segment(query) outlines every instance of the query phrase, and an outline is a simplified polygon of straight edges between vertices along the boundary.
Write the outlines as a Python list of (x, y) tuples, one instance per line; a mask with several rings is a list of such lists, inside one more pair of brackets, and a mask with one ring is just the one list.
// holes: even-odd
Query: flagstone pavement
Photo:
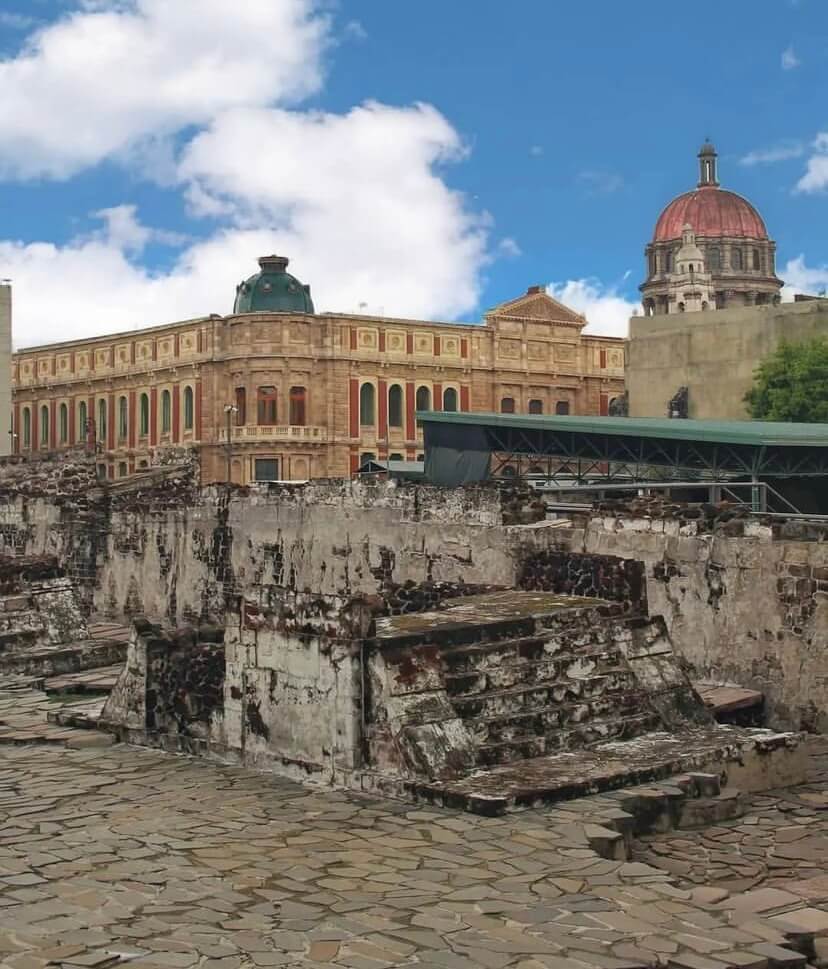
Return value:
[[(126, 964), (132, 969), (249, 969), (273, 966), (380, 968), (394, 966), (502, 969), (625, 969), (662, 964), (684, 969), (720, 969), (724, 966), (804, 966), (806, 958), (781, 948), (791, 924), (778, 914), (791, 910), (816, 938), (828, 929), (828, 916), (808, 897), (778, 886), (728, 898), (727, 888), (677, 884), (678, 875), (654, 863), (604, 860), (583, 838), (584, 803), (491, 819), (308, 787), (267, 774), (120, 745), (86, 749), (25, 745), (0, 747), (0, 964), (6, 969), (105, 967)], [(799, 882), (819, 875), (828, 819), (817, 796), (781, 813), (784, 845), (797, 844), (799, 826), (807, 828), (808, 848), (792, 875)], [(763, 796), (756, 824), (789, 794)], [(602, 812), (611, 811), (611, 800), (595, 799)], [(775, 828), (769, 821), (762, 834), (773, 841)], [(819, 795), (822, 779), (802, 792)]]

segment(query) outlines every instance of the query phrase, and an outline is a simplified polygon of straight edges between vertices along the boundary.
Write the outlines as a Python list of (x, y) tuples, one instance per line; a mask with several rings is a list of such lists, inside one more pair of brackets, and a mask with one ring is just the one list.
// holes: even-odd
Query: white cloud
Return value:
[(793, 45), (789, 45), (782, 53), (781, 58), (781, 66), (784, 71), (792, 70), (800, 66), (801, 62), (794, 50)]
[(152, 237), (154, 231), (136, 223), (130, 227), (124, 214), (113, 217), (110, 209), (101, 231), (80, 237), (61, 247), (43, 242), (28, 244), (0, 241), (0, 273), (13, 279), (13, 333), (15, 345), (19, 347), (120, 331), (125, 329), (231, 311), (236, 284), (244, 271), (255, 272), (255, 264), (251, 265), (251, 253), (269, 252), (274, 238), (268, 232), (239, 230), (218, 233), (212, 238), (186, 248), (169, 272), (152, 274), (137, 263), (134, 250)]
[(806, 172), (797, 182), (796, 191), (807, 193), (822, 191), (828, 187), (828, 133), (819, 133), (813, 143), (813, 155), (808, 159)]
[(448, 189), (435, 170), (442, 163), (462, 159), (466, 152), (458, 134), (441, 114), (428, 105), (399, 108), (369, 102), (343, 115), (252, 109), (228, 111), (187, 146), (180, 165), (180, 177), (188, 186), (190, 203), (198, 212), (224, 212), (237, 228), (268, 227), (279, 240), (279, 249), (293, 258), (299, 274), (313, 285), (317, 307), (352, 311), (367, 302), (369, 311), (401, 315), (455, 317), (475, 306), (479, 294), (477, 272), (485, 260), (487, 218), (469, 211), (463, 196)]
[[(232, 6), (224, 0), (79, 0), (82, 9), (33, 35), (21, 55), (0, 64), (0, 126), (0, 177), (68, 177), (109, 157), (183, 195), (194, 219), (203, 218), (212, 234), (201, 242), (147, 227), (133, 205), (111, 205), (94, 213), (101, 226), (60, 246), (0, 239), (0, 274), (14, 279), (15, 340), (21, 346), (230, 311), (237, 281), (256, 270), (255, 258), (274, 251), (290, 256), (295, 274), (311, 285), (316, 308), (452, 319), (475, 310), (479, 297), (481, 268), (494, 257), (487, 249), (490, 220), (442, 180), (442, 166), (463, 160), (468, 152), (456, 129), (432, 106), (393, 107), (370, 102), (342, 114), (287, 110), (285, 106), (320, 87), (323, 52), (334, 47), (322, 0), (248, 0)], [(171, 269), (151, 273), (140, 263), (150, 241), (181, 249)], [(520, 251), (507, 237), (493, 254), (505, 258)]]
[(360, 21), (354, 19), (347, 22), (344, 26), (343, 33), (346, 38), (356, 41), (365, 41), (368, 37), (368, 33)]
[(739, 164), (750, 167), (761, 164), (771, 164), (800, 157), (805, 153), (805, 147), (801, 142), (787, 141), (762, 149), (755, 149), (739, 159)]
[(639, 303), (627, 299), (612, 286), (604, 286), (599, 279), (592, 278), (550, 283), (547, 287), (547, 293), (570, 308), (586, 316), (588, 323), (584, 333), (626, 337), (628, 333), (628, 319), (641, 308)]
[(828, 291), (828, 265), (812, 267), (807, 266), (804, 255), (802, 254), (787, 262), (781, 275), (785, 282), (782, 292), (782, 300), (792, 300), (795, 294), (799, 293), (815, 295), (822, 294)]
[(614, 193), (622, 188), (624, 184), (623, 177), (617, 173), (605, 170), (584, 170), (578, 174), (578, 180), (589, 195), (606, 195)]
[(289, 255), (296, 275), (311, 285), (316, 309), (376, 313), (427, 318), (455, 318), (477, 306), (480, 270), (487, 261), (487, 217), (468, 211), (463, 196), (449, 190), (433, 169), (439, 163), (464, 157), (459, 135), (435, 109), (424, 105), (405, 109), (369, 103), (341, 116), (256, 109), (229, 111), (189, 144), (179, 169), (181, 184), (189, 189), (191, 204), (210, 214), (220, 213), (226, 224), (209, 239), (187, 246), (169, 272), (150, 274), (138, 264), (141, 251), (151, 240), (179, 246), (184, 240), (142, 225), (133, 206), (116, 206), (97, 212), (102, 228), (62, 246), (0, 242), (0, 273), (14, 280), (15, 342), (21, 346), (230, 311), (237, 281), (256, 270), (255, 257), (275, 251)]
[(500, 255), (506, 258), (516, 258), (523, 254), (519, 245), (515, 239), (511, 237), (505, 237), (498, 242), (497, 250)]
[(19, 56), (0, 62), (0, 174), (9, 177), (40, 177), (64, 178), (149, 138), (156, 140), (191, 125), (203, 125), (231, 106), (292, 103), (319, 89), (322, 79), (321, 57), (327, 42), (328, 19), (316, 13), (313, 0), (245, 0), (241, 3), (211, 0), (133, 0), (124, 3), (94, 2), (31, 35)]

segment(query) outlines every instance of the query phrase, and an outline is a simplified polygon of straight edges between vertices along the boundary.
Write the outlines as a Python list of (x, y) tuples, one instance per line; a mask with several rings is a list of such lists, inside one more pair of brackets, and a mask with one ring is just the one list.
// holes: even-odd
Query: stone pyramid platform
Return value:
[(671, 777), (691, 771), (708, 771), (748, 791), (800, 782), (806, 766), (797, 735), (718, 725), (674, 655), (663, 619), (625, 615), (618, 604), (597, 600), (515, 590), (463, 598), (440, 610), (377, 620), (376, 636), (365, 648), (367, 769), (346, 780), (357, 786), (493, 815)]

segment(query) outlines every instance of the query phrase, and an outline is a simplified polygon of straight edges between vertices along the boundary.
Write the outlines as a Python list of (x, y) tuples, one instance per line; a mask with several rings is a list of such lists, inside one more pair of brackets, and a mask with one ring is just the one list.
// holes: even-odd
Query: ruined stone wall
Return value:
[(227, 597), (243, 595), (249, 602), (267, 606), (270, 593), (375, 597), (370, 607), (378, 614), (424, 609), (449, 592), (496, 586), (582, 593), (625, 602), (629, 613), (646, 610), (650, 615), (663, 615), (676, 648), (700, 675), (742, 683), (765, 692), (774, 725), (828, 729), (828, 544), (824, 528), (791, 524), (773, 526), (715, 509), (604, 509), (585, 520), (504, 526), (505, 500), (497, 489), (477, 488), (448, 491), (378, 482), (338, 481), (236, 490), (176, 488), (169, 483), (144, 493), (95, 497), (91, 492), (50, 498), (0, 490), (0, 554), (54, 554), (83, 591), (86, 610), (112, 618), (142, 614), (176, 623), (212, 620), (223, 624)]
[(793, 523), (770, 525), (748, 519), (717, 524), (704, 520), (657, 519), (597, 514), (573, 527), (523, 532), (521, 557), (554, 548), (558, 553), (592, 556), (618, 556), (643, 562), (649, 613), (663, 616), (676, 649), (693, 668), (695, 675), (749, 686), (764, 692), (773, 725), (828, 731), (828, 535), (822, 526)]

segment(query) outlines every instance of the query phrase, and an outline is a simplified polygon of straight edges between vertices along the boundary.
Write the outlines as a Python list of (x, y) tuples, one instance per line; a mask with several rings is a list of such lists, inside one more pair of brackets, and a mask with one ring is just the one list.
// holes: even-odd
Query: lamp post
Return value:
[(224, 409), (226, 424), (226, 459), (227, 463), (226, 478), (227, 484), (230, 485), (232, 478), (232, 428), (233, 416), (238, 413), (238, 407), (232, 404), (225, 404)]

